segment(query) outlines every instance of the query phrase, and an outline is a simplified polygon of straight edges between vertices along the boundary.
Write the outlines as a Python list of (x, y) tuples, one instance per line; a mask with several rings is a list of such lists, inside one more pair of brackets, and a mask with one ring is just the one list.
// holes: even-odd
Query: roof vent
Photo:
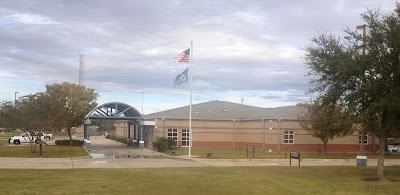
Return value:
[(228, 112), (228, 110), (224, 109), (223, 112)]

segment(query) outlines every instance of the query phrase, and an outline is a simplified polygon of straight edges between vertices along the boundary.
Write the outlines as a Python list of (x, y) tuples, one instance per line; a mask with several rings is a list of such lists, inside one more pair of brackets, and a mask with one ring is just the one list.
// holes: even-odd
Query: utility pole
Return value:
[(142, 113), (141, 113), (143, 116), (143, 98), (144, 92), (140, 92), (142, 93), (142, 110), (141, 108)]
[[(366, 49), (366, 31), (367, 25), (365, 24), (361, 25), (360, 25), (356, 27), (357, 30), (361, 30), (362, 28), (363, 32), (363, 49), (362, 54), (363, 52), (363, 57), (365, 57)], [(361, 129), (361, 133), (360, 146), (360, 152), (362, 156), (364, 152), (364, 140), (365, 134), (364, 129)]]
[(80, 60), (79, 67), (79, 84), (80, 86), (84, 86), (84, 55), (83, 55), (79, 53), (79, 62)]
[(14, 104), (16, 104), (17, 94), (18, 93), (20, 92), (15, 92), (15, 99)]

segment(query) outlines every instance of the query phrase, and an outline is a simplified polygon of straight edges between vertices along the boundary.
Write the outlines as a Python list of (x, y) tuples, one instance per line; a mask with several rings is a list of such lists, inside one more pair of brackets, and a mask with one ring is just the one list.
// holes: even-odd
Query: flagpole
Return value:
[(192, 73), (193, 55), (193, 41), (191, 41), (190, 50), (190, 59), (189, 57), (190, 62), (189, 71), (190, 79), (189, 83), (190, 89), (190, 96), (189, 105), (190, 103), (189, 112), (189, 152), (188, 156), (190, 157), (191, 156), (192, 140), (192, 106)]

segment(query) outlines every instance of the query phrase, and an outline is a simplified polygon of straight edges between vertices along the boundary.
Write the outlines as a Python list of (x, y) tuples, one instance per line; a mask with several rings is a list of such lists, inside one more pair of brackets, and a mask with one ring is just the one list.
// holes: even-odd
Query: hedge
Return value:
[(125, 138), (120, 138), (110, 135), (106, 135), (106, 138), (109, 139), (119, 142), (127, 144), (127, 139)]
[[(55, 143), (57, 145), (65, 146), (69, 146), (71, 145), (70, 140), (56, 140)], [(85, 143), (84, 142), (83, 140), (72, 140), (72, 146), (81, 146)]]

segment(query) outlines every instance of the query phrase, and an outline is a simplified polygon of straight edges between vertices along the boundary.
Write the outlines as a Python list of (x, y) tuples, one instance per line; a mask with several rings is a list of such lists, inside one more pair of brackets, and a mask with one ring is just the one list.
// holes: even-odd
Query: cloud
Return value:
[(0, 9), (0, 26), (1, 24), (4, 26), (9, 25), (13, 25), (13, 23), (19, 23), (27, 25), (31, 24), (42, 25), (56, 24), (58, 23), (52, 20), (48, 17), (42, 15), (26, 13), (20, 13), (16, 11), (10, 10)]
[[(188, 64), (178, 63), (173, 59), (177, 54), (190, 47), (190, 41), (194, 42), (193, 59), (193, 90), (196, 95), (196, 102), (217, 99), (238, 102), (244, 96), (246, 104), (253, 102), (260, 105), (285, 105), (306, 99), (302, 92), (307, 91), (309, 77), (305, 77), (307, 70), (302, 59), (304, 52), (300, 49), (309, 43), (309, 39), (316, 33), (327, 31), (340, 35), (347, 26), (354, 27), (362, 23), (360, 13), (366, 11), (366, 7), (371, 9), (380, 8), (383, 12), (392, 11), (395, 5), (395, 0), (378, 2), (370, 0), (340, 1), (253, 1), (249, 3), (238, 0), (228, 1), (193, 1), (189, 2), (181, 0), (167, 1), (136, 1), (122, 0), (115, 3), (108, 1), (19, 1), (5, 0), (0, 3), (0, 77), (4, 80), (0, 84), (0, 88), (7, 88), (7, 78), (12, 82), (19, 79), (28, 86), (32, 83), (36, 85), (66, 81), (78, 83), (79, 53), (85, 54), (85, 84), (108, 96), (126, 100), (124, 92), (139, 93), (143, 91), (154, 96), (152, 110), (186, 104), (170, 100), (186, 95), (188, 86), (184, 85), (174, 88), (172, 84), (175, 76), (187, 68)], [(42, 89), (37, 86), (33, 89)]]

